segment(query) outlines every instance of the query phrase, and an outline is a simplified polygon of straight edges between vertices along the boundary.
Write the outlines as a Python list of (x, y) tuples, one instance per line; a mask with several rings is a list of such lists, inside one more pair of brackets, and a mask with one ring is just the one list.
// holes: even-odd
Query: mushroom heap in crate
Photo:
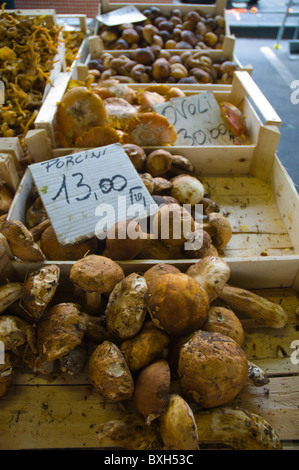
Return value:
[(163, 148), (146, 152), (143, 148), (135, 144), (123, 144), (123, 148), (157, 206), (157, 213), (139, 222), (132, 220), (121, 220), (110, 227), (104, 240), (98, 240), (96, 236), (73, 244), (64, 245), (60, 244), (35, 186), (32, 189), (26, 202), (25, 223), (8, 219), (4, 214), (0, 221), (0, 234), (4, 235), (12, 253), (17, 259), (34, 262), (46, 260), (72, 261), (80, 259), (86, 254), (101, 254), (116, 261), (149, 259), (158, 260), (199, 259), (209, 255), (225, 256), (225, 250), (232, 237), (232, 229), (228, 217), (215, 201), (211, 198), (205, 181), (197, 178), (191, 161), (186, 157)]
[[(8, 395), (17, 367), (23, 367), (35, 374), (65, 374), (76, 375), (87, 372), (90, 383), (99, 396), (113, 403), (121, 403), (126, 406), (118, 415), (119, 419), (99, 424), (98, 439), (104, 446), (107, 439), (115, 446), (135, 450), (146, 449), (195, 450), (206, 444), (215, 443), (238, 449), (280, 449), (281, 445), (276, 432), (263, 417), (234, 406), (234, 400), (248, 382), (253, 386), (263, 386), (270, 381), (262, 370), (248, 361), (243, 345), (246, 333), (238, 314), (245, 314), (261, 324), (274, 328), (283, 328), (287, 322), (287, 314), (281, 306), (249, 291), (229, 285), (230, 267), (224, 260), (216, 256), (206, 256), (183, 272), (173, 265), (157, 263), (142, 273), (132, 272), (127, 275), (118, 263), (101, 255), (87, 255), (71, 265), (69, 276), (62, 281), (59, 265), (44, 266), (29, 274), (25, 281), (2, 285), (0, 289), (0, 339), (5, 345), (5, 363), (0, 370), (0, 396)], [(71, 288), (67, 293), (63, 287), (66, 280), (70, 283)]]

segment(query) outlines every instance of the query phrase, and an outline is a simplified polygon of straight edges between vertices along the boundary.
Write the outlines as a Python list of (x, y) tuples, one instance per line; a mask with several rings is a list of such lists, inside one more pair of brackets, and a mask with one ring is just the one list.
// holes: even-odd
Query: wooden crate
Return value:
[[(163, 14), (168, 14), (175, 8), (180, 9), (183, 14), (187, 13), (191, 10), (200, 10), (204, 12), (213, 16), (220, 15), (224, 17), (225, 21), (225, 35), (222, 46), (221, 50), (224, 56), (228, 56), (233, 54), (235, 42), (235, 36), (231, 35), (228, 18), (226, 12), (226, 8), (227, 0), (216, 0), (215, 4), (210, 5), (202, 4), (154, 4), (150, 4), (150, 6), (155, 6), (159, 8)], [(124, 3), (119, 3), (109, 2), (109, 0), (102, 0), (100, 5), (101, 15), (118, 9), (128, 5)], [(149, 7), (147, 5), (140, 3), (134, 3), (135, 7), (142, 12), (144, 10)], [(97, 32), (97, 27), (94, 31)]]
[[(100, 425), (110, 420), (121, 419), (132, 406), (130, 401), (120, 405), (104, 398), (90, 385), (87, 370), (77, 376), (71, 376), (67, 374), (58, 374), (46, 376), (37, 375), (22, 367), (15, 369), (13, 382), (6, 396), (0, 402), (1, 415), (0, 428), (0, 450), (36, 449), (113, 449), (113, 445), (108, 439), (100, 444), (97, 433)], [(259, 387), (253, 386), (249, 381), (235, 399), (228, 405), (232, 407), (239, 407), (263, 417), (274, 428), (280, 439), (284, 450), (299, 450), (299, 416), (298, 403), (299, 379), (294, 342), (298, 336), (298, 319), (295, 314), (299, 311), (298, 290), (293, 289), (290, 282), (285, 276), (285, 272), (280, 271), (282, 287), (269, 287), (269, 279), (272, 275), (271, 267), (264, 264), (259, 267), (259, 288), (255, 292), (272, 301), (282, 305), (289, 315), (288, 324), (279, 330), (264, 327), (248, 317), (239, 315), (246, 335), (243, 347), (248, 359), (264, 369), (270, 381), (267, 385)], [(251, 288), (252, 284), (256, 284), (251, 262), (231, 261), (230, 265), (232, 274), (230, 282), (244, 288)], [(60, 287), (56, 294), (58, 301), (67, 300), (69, 291), (69, 273), (72, 263), (59, 263), (61, 271)], [(23, 281), (27, 274), (36, 269), (37, 265), (14, 263), (15, 280)], [(144, 272), (146, 265), (138, 265), (138, 272)], [(174, 391), (177, 385), (173, 382)], [(210, 448), (215, 451), (215, 445)]]
[[(297, 215), (299, 211), (299, 196), (289, 176), (277, 156), (268, 154), (268, 159), (264, 160), (265, 155), (261, 156), (247, 173), (233, 176), (230, 172), (222, 174), (211, 174), (207, 176), (201, 171), (197, 172), (199, 178), (210, 192), (210, 197), (219, 204), (222, 213), (226, 214), (232, 228), (232, 238), (220, 254), (228, 262), (233, 262), (242, 269), (243, 263), (246, 267), (246, 278), (248, 283), (248, 272), (252, 275), (250, 287), (259, 288), (261, 281), (267, 287), (293, 286), (298, 289), (299, 283), (299, 228)], [(10, 208), (8, 219), (25, 222), (25, 207), (27, 198), (33, 185), (31, 174), (28, 170), (24, 176)], [(150, 267), (154, 264), (167, 260), (147, 259), (134, 259), (134, 260), (118, 262), (127, 270), (138, 270), (144, 266)], [(195, 259), (168, 259), (167, 263), (179, 266), (183, 270), (198, 260)], [(207, 169), (209, 166), (209, 159), (200, 160), (192, 157), (186, 152), (193, 164), (202, 170), (204, 160)], [(268, 273), (267, 280), (262, 278), (263, 266), (267, 267)]]
[(78, 25), (74, 26), (75, 30), (82, 32), (84, 36), (84, 38), (81, 43), (79, 47), (73, 62), (68, 68), (67, 65), (64, 71), (70, 71), (72, 75), (75, 80), (77, 78), (76, 73), (76, 68), (78, 63), (79, 65), (82, 60), (86, 60), (85, 45), (87, 41), (88, 30), (87, 27), (87, 19), (85, 14), (75, 14), (77, 15), (69, 14), (60, 14), (56, 16), (58, 23), (62, 23), (63, 26), (63, 30), (65, 30), (67, 25), (64, 24), (64, 20), (71, 19), (78, 20)]
[[(91, 59), (101, 58), (102, 54), (109, 52), (112, 56), (117, 58), (123, 54), (125, 54), (132, 59), (132, 50), (122, 51), (104, 51), (98, 36), (92, 36), (87, 38), (82, 51), (81, 57), (76, 63), (72, 78), (85, 81), (89, 72), (88, 64)], [(236, 54), (223, 55), (222, 51), (216, 50), (209, 50), (209, 56), (213, 63), (217, 63), (223, 60), (231, 61), (235, 63), (241, 71), (246, 71), (252, 76), (253, 69), (251, 65), (242, 65), (239, 60), (235, 55)], [(184, 53), (180, 50), (167, 50), (166, 52), (172, 55), (180, 55)], [(224, 84), (218, 83), (214, 85), (221, 86)], [(150, 83), (142, 85), (150, 85)]]
[[(251, 158), (254, 150), (257, 146), (262, 132), (263, 125), (269, 128), (273, 126), (273, 133), (276, 137), (273, 135), (273, 141), (274, 145), (278, 145), (279, 131), (281, 120), (269, 102), (257, 86), (247, 71), (239, 71), (234, 73), (234, 76), (232, 85), (216, 85), (212, 84), (192, 85), (176, 85), (183, 89), (187, 96), (198, 94), (208, 91), (212, 92), (218, 102), (225, 101), (231, 102), (240, 108), (246, 117), (246, 121), (248, 129), (249, 137), (244, 144), (238, 145), (231, 145), (227, 147), (201, 146), (200, 148), (214, 156), (221, 159), (220, 155), (224, 150), (227, 158), (228, 148), (230, 155), (236, 155), (240, 158), (241, 156), (246, 159)], [(52, 149), (56, 148), (54, 128), (54, 123), (57, 107), (57, 103), (60, 102), (67, 88), (69, 81), (72, 77), (69, 73), (61, 73), (57, 78), (46, 102), (42, 107), (35, 121), (35, 129), (44, 129), (47, 133)], [(130, 84), (131, 88), (141, 89), (147, 86), (147, 84)], [(31, 153), (35, 162), (35, 152), (33, 147)], [(40, 147), (37, 142), (36, 151), (38, 152)], [(178, 152), (180, 148), (176, 146)]]

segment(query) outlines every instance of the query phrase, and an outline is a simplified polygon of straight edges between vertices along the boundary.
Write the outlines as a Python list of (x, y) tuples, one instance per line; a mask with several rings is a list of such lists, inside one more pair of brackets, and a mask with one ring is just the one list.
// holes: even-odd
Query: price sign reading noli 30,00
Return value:
[(161, 104), (155, 105), (154, 108), (156, 112), (166, 117), (171, 124), (173, 124), (177, 132), (177, 138), (174, 145), (179, 146), (202, 146), (233, 145), (233, 140), (221, 114), (220, 107), (212, 92), (205, 92), (200, 94), (192, 95), (182, 98), (176, 98)]
[[(100, 239), (109, 227), (118, 221), (129, 218), (141, 219), (152, 213), (156, 206), (125, 151), (119, 143), (89, 150), (31, 165), (29, 168), (57, 237), (60, 243), (64, 245), (77, 242), (97, 235)], [(103, 222), (103, 233), (97, 233), (96, 225), (102, 227), (99, 222), (102, 217)]]

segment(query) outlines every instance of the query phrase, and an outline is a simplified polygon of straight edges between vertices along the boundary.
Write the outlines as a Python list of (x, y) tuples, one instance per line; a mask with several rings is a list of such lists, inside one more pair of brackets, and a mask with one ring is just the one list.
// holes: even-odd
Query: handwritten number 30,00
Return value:
[[(111, 178), (104, 178), (100, 180), (99, 184), (100, 190), (101, 188), (102, 193), (106, 194), (113, 190), (117, 191), (121, 191), (127, 186), (127, 182), (126, 178), (121, 175), (116, 175)], [(86, 193), (82, 197), (78, 197), (74, 198), (78, 201), (82, 201), (89, 198), (92, 192), (91, 187), (87, 183), (83, 182), (84, 175), (80, 172), (70, 175), (73, 177), (79, 177), (79, 180), (76, 185), (77, 188), (85, 188)], [(70, 204), (69, 196), (68, 191), (66, 179), (66, 175), (64, 173), (62, 176), (62, 183), (56, 195), (52, 199), (54, 202), (64, 191), (65, 198), (68, 204)]]
[[(200, 145), (204, 145), (207, 139), (207, 135), (204, 131), (199, 129), (200, 130), (195, 131), (192, 135), (188, 135), (188, 133), (186, 129), (182, 128), (176, 133), (179, 134), (177, 135), (182, 134), (184, 139), (187, 140), (187, 139), (191, 139), (191, 143), (190, 144), (191, 146)], [(211, 138), (215, 140), (219, 138), (220, 135), (225, 135), (227, 131), (227, 128), (221, 123), (220, 122), (219, 126), (209, 130), (209, 131)]]

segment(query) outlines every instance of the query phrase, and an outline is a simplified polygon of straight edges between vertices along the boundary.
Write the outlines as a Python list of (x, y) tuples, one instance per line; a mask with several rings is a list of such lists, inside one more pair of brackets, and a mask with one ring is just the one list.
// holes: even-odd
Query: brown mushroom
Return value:
[(24, 261), (33, 262), (43, 261), (45, 257), (38, 245), (34, 241), (33, 235), (29, 231), (22, 222), (9, 220), (6, 219), (1, 222), (1, 226), (0, 231), (6, 238), (10, 248), (14, 256)]
[(138, 222), (134, 220), (126, 219), (128, 220), (122, 220), (118, 222), (110, 227), (107, 233), (106, 240), (106, 247), (108, 252), (110, 256), (113, 260), (127, 260), (135, 258), (140, 252), (142, 248), (143, 240), (143, 232)]
[(123, 144), (123, 148), (126, 153), (129, 157), (135, 168), (138, 172), (142, 172), (143, 171), (146, 159), (146, 155), (144, 149), (141, 147), (134, 144), (128, 144), (130, 143), (126, 144)]
[(170, 273), (159, 277), (148, 285), (148, 290), (145, 296), (147, 307), (153, 322), (157, 327), (162, 329), (172, 335), (182, 335), (200, 328), (206, 319), (209, 303), (208, 296), (204, 288), (191, 277), (183, 273)]
[(22, 305), (32, 320), (38, 322), (43, 314), (46, 308), (52, 299), (58, 286), (60, 271), (59, 267), (56, 265), (50, 265), (40, 268), (40, 269), (29, 274), (24, 282), (22, 293)]
[(189, 239), (195, 228), (195, 223), (193, 218), (189, 212), (183, 207), (175, 203), (162, 205), (159, 208), (153, 219), (153, 228), (154, 234), (163, 244), (173, 246), (180, 246)]
[(230, 337), (235, 341), (242, 347), (245, 337), (245, 333), (241, 322), (234, 312), (230, 309), (225, 307), (219, 306), (211, 306), (208, 311), (207, 317), (205, 322), (201, 328), (204, 331), (217, 332)]
[(203, 258), (208, 255), (212, 244), (212, 240), (209, 234), (205, 230), (199, 229), (193, 232), (190, 238), (182, 247), (182, 251), (184, 256), (188, 258), (195, 258), (193, 259)]
[(144, 275), (143, 275), (148, 285), (153, 281), (157, 279), (160, 276), (170, 273), (180, 273), (180, 269), (175, 266), (170, 264), (164, 263), (158, 263), (153, 266), (145, 271)]
[(0, 314), (12, 305), (21, 298), (22, 295), (23, 283), (19, 282), (9, 282), (0, 286)]
[(90, 358), (88, 367), (90, 380), (95, 389), (105, 397), (115, 402), (126, 400), (132, 397), (134, 390), (134, 382), (127, 364), (119, 348), (113, 343), (109, 341), (105, 341), (97, 346)]
[(204, 195), (204, 188), (201, 182), (197, 178), (190, 175), (186, 175), (182, 174), (171, 179), (172, 187), (170, 195), (178, 200), (180, 204), (189, 204), (194, 205), (200, 203)]
[(154, 177), (162, 176), (166, 174), (170, 170), (172, 162), (172, 156), (170, 152), (164, 149), (160, 149), (152, 151), (148, 154), (146, 161), (146, 168), (147, 172), (151, 174)]
[(85, 308), (88, 313), (98, 315), (101, 307), (101, 295), (104, 294), (109, 295), (117, 283), (123, 279), (124, 275), (123, 269), (114, 261), (106, 257), (98, 255), (90, 255), (75, 262), (70, 271), (70, 279), (74, 285), (81, 289), (85, 292)]
[(137, 410), (145, 419), (145, 423), (149, 425), (163, 413), (166, 409), (168, 404), (170, 392), (170, 383), (171, 375), (169, 366), (166, 360), (160, 359), (150, 364), (141, 370), (135, 382), (134, 399)]
[(11, 190), (4, 185), (0, 185), (0, 215), (7, 214), (11, 205), (14, 196)]
[(147, 291), (147, 284), (144, 277), (136, 273), (131, 273), (118, 283), (116, 284), (109, 297), (105, 312), (107, 330), (122, 340), (129, 338), (137, 334), (143, 324), (147, 312), (147, 308), (145, 302), (145, 295)]
[(160, 433), (163, 441), (167, 449), (172, 450), (198, 450), (198, 436), (197, 427), (192, 409), (186, 401), (179, 395), (174, 393), (170, 395), (167, 407), (160, 417), (159, 424)]
[(210, 235), (212, 239), (214, 246), (219, 250), (223, 249), (229, 242), (232, 236), (232, 230), (231, 226), (227, 217), (220, 213), (212, 212), (208, 214), (207, 222), (203, 223), (203, 229), (207, 231)]
[(202, 408), (210, 408), (223, 405), (234, 399), (247, 382), (248, 374), (248, 361), (245, 353), (240, 346), (231, 338), (222, 334), (197, 330), (189, 336), (179, 350), (177, 371), (180, 388), (184, 397), (188, 400), (194, 401)]
[(156, 359), (162, 357), (164, 350), (169, 346), (170, 338), (166, 331), (157, 328), (152, 321), (145, 321), (145, 322), (139, 332), (134, 336), (123, 341), (120, 346), (120, 349), (125, 358), (130, 370), (133, 372), (141, 369)]
[(172, 184), (168, 179), (161, 177), (155, 177), (154, 180), (154, 192), (155, 194), (159, 194), (170, 191), (172, 188)]
[(72, 261), (80, 259), (87, 254), (94, 253), (97, 247), (97, 241), (95, 237), (72, 244), (64, 245), (60, 244), (57, 238), (56, 234), (52, 225), (51, 225), (42, 232), (40, 240), (40, 246), (42, 251), (48, 259), (53, 261), (57, 260), (62, 261)]
[(138, 174), (149, 193), (152, 194), (154, 191), (155, 186), (154, 177), (149, 173), (141, 173), (143, 174)]
[(40, 357), (47, 361), (52, 362), (66, 355), (81, 343), (84, 337), (86, 330), (86, 323), (84, 315), (81, 312), (76, 304), (72, 303), (61, 303), (54, 306), (43, 315), (37, 326), (37, 347)]

